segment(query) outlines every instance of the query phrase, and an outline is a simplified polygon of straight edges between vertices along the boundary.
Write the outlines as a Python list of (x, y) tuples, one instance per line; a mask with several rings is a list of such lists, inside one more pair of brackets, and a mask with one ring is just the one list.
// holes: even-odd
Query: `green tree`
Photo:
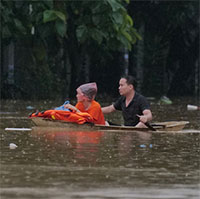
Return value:
[[(35, 73), (36, 83), (40, 82), (41, 84), (48, 83), (49, 89), (57, 86), (52, 80), (54, 76), (59, 85), (63, 85), (60, 89), (68, 88), (66, 92), (69, 93), (72, 84), (75, 86), (82, 81), (86, 81), (90, 78), (88, 73), (84, 74), (85, 79), (80, 79), (83, 77), (82, 72), (90, 71), (90, 62), (93, 52), (104, 52), (109, 53), (110, 50), (122, 50), (126, 48), (130, 50), (132, 46), (140, 37), (137, 32), (133, 27), (133, 22), (131, 18), (128, 14), (125, 5), (130, 1), (116, 0), (88, 1), (57, 1), (53, 0), (45, 1), (7, 1), (3, 0), (0, 5), (1, 9), (2, 26), (1, 33), (3, 44), (5, 45), (14, 39), (29, 45), (31, 62), (33, 69), (32, 73), (40, 71), (36, 68), (44, 68), (43, 75), (48, 74), (47, 82), (43, 82)], [(62, 80), (67, 77), (66, 82)]]

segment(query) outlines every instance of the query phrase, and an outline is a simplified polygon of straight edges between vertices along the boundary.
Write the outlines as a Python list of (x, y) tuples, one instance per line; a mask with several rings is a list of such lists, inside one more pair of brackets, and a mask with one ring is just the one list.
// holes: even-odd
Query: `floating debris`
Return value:
[(10, 143), (9, 146), (10, 149), (16, 149), (18, 146), (16, 144), (12, 143)]
[(31, 131), (33, 129), (29, 128), (5, 128), (5, 131)]
[[(148, 145), (142, 144), (140, 146), (141, 148), (145, 148), (148, 147)], [(149, 144), (149, 149), (150, 148), (152, 148), (152, 144)]]
[(187, 106), (187, 110), (192, 111), (196, 110), (200, 110), (200, 107), (193, 105), (188, 104)]
[(159, 101), (158, 104), (164, 104), (171, 105), (172, 103), (172, 102), (168, 97), (164, 96), (162, 96)]
[(28, 110), (32, 110), (36, 108), (32, 106), (31, 106), (27, 106), (26, 109)]
[(20, 112), (8, 112), (0, 111), (0, 115), (4, 115), (13, 114), (11, 115), (15, 114), (18, 114)]

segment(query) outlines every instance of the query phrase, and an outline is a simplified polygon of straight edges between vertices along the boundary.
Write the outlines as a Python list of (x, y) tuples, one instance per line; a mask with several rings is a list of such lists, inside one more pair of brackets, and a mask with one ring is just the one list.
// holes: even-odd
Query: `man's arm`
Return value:
[(143, 111), (143, 116), (140, 117), (140, 121), (144, 123), (145, 123), (152, 120), (152, 114), (150, 110), (147, 109)]
[(101, 108), (104, 115), (105, 114), (110, 113), (116, 110), (113, 105), (108, 106), (104, 107)]
[(152, 114), (150, 110), (146, 109), (143, 111), (143, 115), (139, 116), (138, 114), (139, 119), (140, 117), (140, 122), (135, 126), (138, 127), (140, 128), (141, 127), (146, 127), (144, 124), (147, 122), (152, 120)]

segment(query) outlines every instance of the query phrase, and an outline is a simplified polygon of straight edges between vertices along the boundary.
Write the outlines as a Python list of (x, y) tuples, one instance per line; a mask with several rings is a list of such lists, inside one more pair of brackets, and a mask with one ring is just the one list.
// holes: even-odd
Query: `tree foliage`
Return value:
[[(72, 70), (72, 78), (75, 82), (75, 85), (81, 81), (81, 73), (83, 62), (86, 56), (92, 57), (91, 55), (94, 51), (97, 53), (103, 51), (107, 53), (111, 50), (122, 50), (126, 48), (130, 50), (132, 46), (140, 36), (134, 27), (132, 18), (129, 16), (125, 7), (129, 1), (119, 0), (85, 1), (73, 1), (69, 0), (63, 1), (49, 0), (37, 1), (33, 0), (27, 1), (8, 1), (2, 0), (0, 5), (1, 9), (2, 26), (1, 33), (3, 45), (7, 45), (12, 41), (20, 41), (30, 49), (30, 60), (29, 64), (35, 65), (35, 71), (38, 65), (49, 68), (50, 77), (55, 75), (55, 71), (54, 66), (61, 73), (65, 73), (70, 63)], [(63, 77), (57, 71), (56, 82), (63, 82), (63, 84), (70, 84), (62, 80)], [(66, 65), (66, 57), (68, 60), (68, 65)], [(48, 83), (53, 81), (48, 80)], [(40, 82), (44, 84), (46, 82)]]
[(57, 1), (51, 0), (45, 1), (8, 1), (2, 0), (1, 4), (2, 34), (2, 38), (14, 38), (27, 35), (31, 36), (31, 28), (35, 28), (40, 33), (42, 38), (44, 39), (50, 35), (55, 34), (62, 38), (68, 38), (69, 36), (67, 29), (70, 31), (70, 24), (67, 20), (73, 20), (77, 39), (81, 43), (86, 43), (93, 40), (100, 44), (104, 42), (108, 42), (108, 48), (115, 49), (118, 47), (127, 48), (131, 49), (131, 45), (140, 37), (134, 28), (132, 19), (128, 14), (124, 6), (125, 1), (119, 0), (85, 1)]
[[(1, 16), (1, 57), (4, 57), (3, 52), (11, 42), (15, 42), (15, 56), (17, 61), (15, 63), (15, 86), (20, 89), (24, 96), (30, 97), (34, 94), (37, 98), (51, 98), (61, 93), (68, 93), (74, 90), (78, 84), (91, 80), (101, 82), (100, 87), (104, 91), (113, 93), (113, 84), (117, 87), (116, 83), (123, 70), (123, 53), (125, 49), (130, 49), (129, 70), (132, 75), (139, 73), (137, 68), (138, 56), (142, 59), (142, 69), (144, 73), (141, 77), (143, 78), (142, 88), (145, 94), (154, 96), (163, 94), (176, 95), (192, 94), (192, 88), (198, 79), (194, 80), (194, 76), (198, 78), (195, 71), (198, 71), (199, 43), (199, 1), (139, 1), (119, 0), (109, 0), (93, 1), (87, 0), (77, 1), (67, 0), (63, 1), (55, 0), (34, 0), (10, 1), (0, 0)], [(135, 29), (139, 30), (144, 24), (144, 32), (141, 37)], [(138, 49), (141, 39), (143, 39), (143, 48)], [(3, 84), (7, 78), (3, 76)]]

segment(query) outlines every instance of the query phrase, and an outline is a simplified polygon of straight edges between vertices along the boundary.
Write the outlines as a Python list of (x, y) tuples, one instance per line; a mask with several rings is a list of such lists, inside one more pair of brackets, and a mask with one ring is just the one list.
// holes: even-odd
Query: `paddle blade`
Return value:
[(191, 111), (195, 110), (198, 110), (198, 106), (192, 105), (187, 105), (187, 110)]

